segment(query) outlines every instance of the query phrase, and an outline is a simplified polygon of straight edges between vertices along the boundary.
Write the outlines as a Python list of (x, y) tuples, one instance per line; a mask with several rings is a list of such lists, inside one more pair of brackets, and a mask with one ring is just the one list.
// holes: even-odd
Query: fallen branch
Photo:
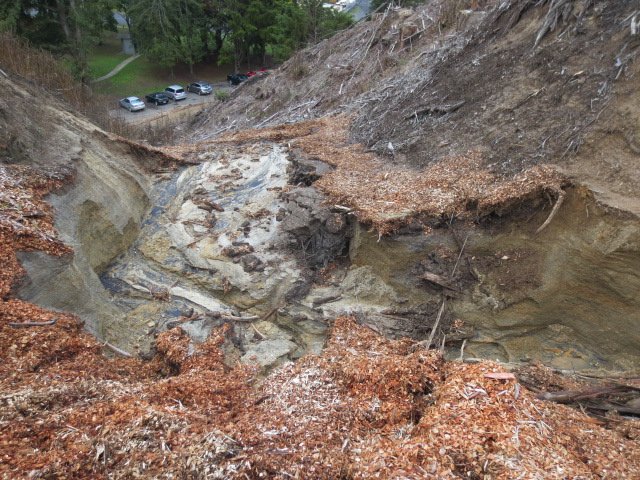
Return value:
[(434, 336), (435, 338), (435, 333), (439, 325), (442, 315), (444, 311), (446, 301), (447, 300), (443, 299), (442, 304), (431, 332), (429, 338), (425, 341), (418, 342), (418, 345), (422, 346), (428, 349), (430, 348), (433, 342)]
[(212, 133), (214, 134), (211, 135), (216, 135), (226, 131), (234, 127), (234, 123), (235, 124), (237, 120), (234, 120), (229, 126), (222, 128)]
[(589, 389), (577, 391), (578, 390), (569, 390), (554, 392), (544, 392), (537, 395), (539, 399), (560, 403), (571, 403), (583, 400), (616, 393), (621, 393), (629, 390), (628, 386), (620, 385), (614, 385), (616, 386), (601, 387), (597, 387)]
[(568, 6), (570, 0), (552, 0), (548, 12), (542, 25), (537, 34), (533, 47), (535, 49), (548, 32), (555, 30), (559, 20), (568, 20), (571, 9), (564, 8)]
[(104, 342), (103, 346), (124, 357), (131, 358), (133, 357), (133, 355), (113, 345), (108, 342)]
[(452, 104), (431, 106), (427, 106), (415, 111), (409, 115), (405, 116), (404, 120), (409, 120), (413, 118), (423, 117), (428, 115), (432, 115), (443, 116), (449, 113), (453, 113), (461, 107), (467, 102), (463, 101), (459, 101), (459, 102)]
[(250, 323), (250, 325), (257, 334), (263, 339), (264, 339), (267, 337), (257, 329), (253, 323)]
[(261, 319), (261, 321), (267, 321), (271, 316), (275, 314), (280, 307), (280, 306), (276, 307), (275, 307), (265, 314)]
[(464, 349), (466, 345), (467, 340), (465, 339), (464, 338), (460, 351), (460, 355), (458, 359), (458, 361), (463, 362), (464, 360)]
[(469, 235), (467, 235), (460, 249), (460, 251), (450, 277), (452, 280), (454, 276), (460, 260), (464, 251)]
[(254, 315), (244, 317), (221, 313), (222, 312), (209, 312), (204, 315), (210, 318), (219, 319), (226, 321), (241, 322), (253, 322), (259, 319), (259, 317)]
[(548, 226), (553, 219), (557, 213), (565, 198), (565, 192), (561, 190), (559, 194), (558, 198), (551, 212), (543, 224), (536, 230), (536, 234), (540, 233), (543, 230)]
[(255, 128), (259, 128), (273, 119), (278, 115), (282, 113), (283, 112), (279, 111), (277, 112), (261, 122), (254, 127)]
[(49, 326), (54, 325), (57, 321), (57, 319), (52, 319), (52, 320), (44, 322), (9, 322), (8, 325), (13, 328), (23, 328), (32, 327)]

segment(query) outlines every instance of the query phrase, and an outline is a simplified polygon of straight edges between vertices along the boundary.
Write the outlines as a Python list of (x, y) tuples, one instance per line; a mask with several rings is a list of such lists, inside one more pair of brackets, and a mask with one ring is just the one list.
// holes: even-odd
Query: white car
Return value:
[(120, 100), (119, 102), (122, 107), (128, 109), (130, 112), (144, 110), (146, 106), (144, 102), (137, 97), (131, 96), (132, 97), (127, 97)]
[(163, 93), (175, 101), (181, 100), (186, 98), (187, 94), (182, 86), (178, 85), (172, 85), (167, 87)]

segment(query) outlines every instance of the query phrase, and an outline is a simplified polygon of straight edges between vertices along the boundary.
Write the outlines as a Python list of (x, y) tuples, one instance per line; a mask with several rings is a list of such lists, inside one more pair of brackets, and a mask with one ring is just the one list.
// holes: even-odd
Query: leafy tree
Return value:
[(330, 8), (323, 7), (324, 0), (299, 0), (298, 4), (304, 11), (307, 17), (307, 38), (310, 43), (316, 43), (350, 26), (353, 22), (352, 18), (349, 14)]
[(202, 31), (205, 25), (203, 5), (201, 1), (195, 0), (136, 0), (130, 2), (128, 9), (132, 30), (138, 49), (160, 65), (171, 67), (180, 62), (187, 63), (193, 72), (193, 65), (202, 59), (205, 53)]
[(10, 32), (15, 33), (20, 15), (22, 5), (20, 0), (7, 0), (6, 2), (0, 5), (0, 32)]
[(99, 42), (105, 30), (115, 30), (115, 22), (111, 12), (116, 0), (8, 0), (0, 4), (0, 30), (7, 30), (27, 39), (33, 44), (54, 51), (70, 54), (79, 77), (86, 80), (88, 72), (86, 57), (89, 49)]

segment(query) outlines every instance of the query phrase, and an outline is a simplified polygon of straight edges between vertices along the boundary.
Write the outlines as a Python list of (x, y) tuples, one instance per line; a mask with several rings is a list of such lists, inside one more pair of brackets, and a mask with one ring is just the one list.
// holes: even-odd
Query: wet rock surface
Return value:
[(303, 299), (311, 289), (316, 271), (338, 259), (347, 257), (352, 223), (346, 214), (333, 212), (325, 203), (324, 196), (311, 187), (291, 185), (291, 178), (285, 174), (289, 160), (285, 148), (275, 144), (261, 144), (245, 148), (228, 147), (207, 155), (199, 165), (184, 169), (171, 180), (158, 182), (151, 194), (156, 205), (144, 223), (137, 242), (100, 277), (124, 315), (112, 340), (134, 351), (144, 352), (150, 348), (152, 336), (147, 325), (135, 319), (155, 311), (152, 333), (177, 324), (183, 325), (194, 341), (201, 342), (211, 329), (211, 322), (201, 322), (197, 316), (219, 314), (234, 319), (248, 318), (252, 321), (231, 321), (239, 339), (239, 353), (244, 362), (254, 361), (266, 367), (292, 356), (294, 352), (317, 351), (322, 344), (327, 318), (316, 312), (292, 319), (286, 307)]
[[(238, 146), (226, 145), (202, 155), (201, 164), (184, 168), (169, 178), (159, 176), (151, 187), (143, 174), (112, 164), (113, 172), (86, 159), (75, 186), (50, 199), (57, 210), (57, 225), (64, 239), (81, 238), (74, 257), (54, 258), (42, 253), (20, 253), (20, 259), (28, 273), (19, 294), (41, 304), (78, 313), (98, 336), (134, 354), (149, 355), (156, 333), (180, 325), (195, 344), (205, 341), (213, 327), (231, 323), (235, 341), (227, 350), (228, 356), (268, 368), (310, 352), (321, 352), (331, 320), (343, 314), (356, 315), (360, 323), (391, 338), (427, 339), (445, 301), (434, 342), (456, 359), (465, 340), (464, 355), (513, 362), (541, 361), (562, 369), (631, 369), (638, 363), (637, 300), (640, 249), (638, 219), (602, 209), (586, 190), (573, 189), (555, 219), (540, 236), (534, 232), (548, 214), (550, 206), (538, 203), (506, 221), (488, 218), (481, 224), (446, 222), (426, 234), (410, 226), (393, 236), (382, 237), (359, 224), (348, 208), (332, 204), (313, 186), (300, 181), (300, 157), (283, 145), (269, 142)], [(311, 164), (315, 175), (324, 168), (317, 162)]]

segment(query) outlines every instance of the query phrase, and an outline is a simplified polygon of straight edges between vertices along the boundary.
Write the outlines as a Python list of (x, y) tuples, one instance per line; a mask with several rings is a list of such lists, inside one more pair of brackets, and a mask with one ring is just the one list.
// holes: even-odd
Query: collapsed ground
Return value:
[[(146, 216), (149, 180), (125, 159), (171, 178), (178, 162), (198, 163), (229, 150), (287, 148), (290, 156), (323, 166), (324, 174), (304, 169), (290, 176), (325, 193), (335, 211), (354, 216), (377, 231), (352, 260), (354, 265), (387, 241), (381, 234), (400, 233), (388, 241), (402, 241), (406, 233), (437, 239), (452, 228), (469, 235), (448, 251), (443, 245), (421, 261), (412, 274), (425, 277), (424, 294), (453, 303), (457, 288), (483, 294), (482, 301), (498, 299), (521, 310), (533, 303), (560, 305), (591, 297), (613, 312), (624, 301), (633, 325), (633, 297), (636, 224), (634, 218), (602, 208), (603, 199), (634, 212), (634, 101), (637, 40), (631, 35), (632, 7), (614, 2), (554, 2), (534, 8), (535, 2), (519, 1), (450, 17), (437, 1), (416, 12), (391, 10), (293, 59), (269, 79), (244, 85), (231, 101), (197, 118), (196, 142), (156, 150), (108, 136), (55, 103), (24, 111), (26, 128), (18, 129), (21, 113), (4, 100), (2, 150), (2, 302), (0, 306), (2, 475), (8, 478), (66, 476), (78, 477), (312, 478), (500, 478), (633, 477), (639, 466), (638, 423), (619, 415), (637, 415), (638, 378), (623, 372), (602, 386), (562, 377), (541, 366), (528, 366), (512, 374), (490, 361), (474, 364), (446, 361), (422, 342), (384, 339), (369, 315), (333, 316), (322, 352), (279, 367), (264, 379), (256, 368), (236, 363), (227, 353), (237, 348), (239, 316), (218, 317), (209, 339), (199, 344), (185, 333), (197, 312), (152, 337), (151, 361), (106, 358), (119, 350), (84, 333), (77, 317), (17, 300), (26, 278), (16, 256), (38, 250), (71, 263), (86, 255), (94, 277), (132, 242)], [(507, 248), (477, 258), (476, 234), (484, 227), (490, 242), (504, 240), (504, 229), (533, 244), (535, 230), (543, 226), (550, 250), (566, 236), (580, 254), (570, 260), (577, 264), (594, 264), (604, 279), (600, 290), (586, 290), (582, 282), (566, 298), (558, 287), (554, 297), (528, 297), (523, 288), (534, 288), (546, 278), (534, 268), (539, 259), (532, 250)], [(80, 244), (63, 243), (53, 228), (52, 210), (42, 198), (52, 191), (61, 198), (90, 174), (108, 185), (127, 185), (121, 190), (90, 189), (71, 199), (98, 211), (99, 230), (84, 232)], [(108, 224), (99, 208), (109, 201), (131, 208), (131, 214)], [(228, 252), (249, 270), (261, 268), (245, 245), (232, 245)], [(1, 79), (24, 106), (38, 90), (23, 83)], [(473, 277), (486, 263), (503, 295), (484, 291), (489, 283)], [(592, 415), (534, 398), (539, 395), (582, 404)], [(434, 301), (420, 338), (430, 337), (440, 304)], [(237, 295), (237, 287), (211, 272), (223, 295)], [(114, 239), (105, 251), (83, 251), (100, 236)], [(607, 187), (595, 195), (569, 184), (598, 182)], [(466, 275), (452, 284), (447, 276), (458, 259)], [(211, 237), (212, 228), (190, 222), (184, 229)], [(604, 253), (590, 249), (591, 237), (605, 237)], [(147, 292), (163, 302), (177, 290)], [(488, 317), (505, 306), (490, 304), (480, 312)], [(615, 236), (599, 224), (620, 221)], [(203, 205), (224, 222), (219, 205)], [(567, 334), (560, 323), (548, 331), (559, 337)], [(282, 212), (255, 212), (257, 221)], [(40, 128), (47, 114), (56, 128)], [(599, 283), (588, 269), (578, 274)], [(598, 262), (618, 267), (614, 275)], [(456, 343), (462, 358), (466, 339)], [(398, 311), (384, 314), (406, 321)], [(253, 337), (265, 334), (260, 322)], [(583, 228), (587, 240), (572, 233)], [(633, 327), (625, 335), (633, 345)], [(89, 326), (102, 339), (105, 331)], [(114, 167), (127, 171), (113, 177)]]

